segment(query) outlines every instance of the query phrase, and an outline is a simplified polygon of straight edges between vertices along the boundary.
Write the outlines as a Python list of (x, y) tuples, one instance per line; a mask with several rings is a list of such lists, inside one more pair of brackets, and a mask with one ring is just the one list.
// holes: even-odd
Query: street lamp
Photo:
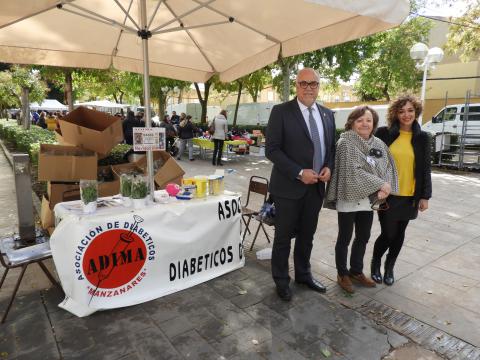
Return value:
[[(421, 95), (421, 101), (424, 106), (425, 102), (426, 82), (427, 72), (429, 68), (434, 69), (435, 65), (442, 61), (444, 53), (442, 49), (438, 47), (434, 47), (429, 49), (426, 44), (420, 43), (416, 43), (411, 47), (410, 52), (410, 57), (416, 61), (416, 66), (418, 70), (423, 70), (423, 75)], [(419, 119), (420, 125), (422, 121), (422, 115), (420, 115)]]

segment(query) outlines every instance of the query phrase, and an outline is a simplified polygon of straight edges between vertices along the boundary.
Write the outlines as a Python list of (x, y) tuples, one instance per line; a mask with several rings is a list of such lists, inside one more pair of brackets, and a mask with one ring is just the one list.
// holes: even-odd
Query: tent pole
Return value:
[[(138, 33), (142, 39), (143, 61), (143, 84), (146, 128), (151, 128), (150, 96), (149, 69), (148, 39), (152, 36), (147, 27), (146, 0), (140, 0), (141, 24), (141, 29)], [(149, 183), (151, 200), (154, 201), (154, 190), (155, 192), (154, 175), (153, 154), (150, 149), (147, 153), (147, 174)]]

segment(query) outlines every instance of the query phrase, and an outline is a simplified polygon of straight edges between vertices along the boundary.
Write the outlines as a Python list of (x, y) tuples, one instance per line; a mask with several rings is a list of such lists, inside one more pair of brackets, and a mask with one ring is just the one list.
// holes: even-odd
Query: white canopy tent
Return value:
[(127, 110), (131, 105), (127, 104), (120, 104), (106, 100), (94, 100), (96, 101), (91, 101), (80, 103), (76, 103), (75, 102), (74, 107), (84, 106), (86, 107), (93, 108), (100, 111), (112, 113), (112, 114), (118, 112), (123, 109), (123, 110)]
[(68, 107), (59, 102), (58, 100), (54, 99), (45, 99), (40, 105), (36, 102), (31, 103), (29, 107), (31, 111), (43, 110), (46, 111), (64, 111), (68, 110)]
[[(70, 67), (105, 69), (111, 67), (144, 74), (144, 104), (150, 104), (149, 74), (188, 81), (204, 82), (217, 73), (222, 81), (231, 81), (263, 67), (277, 60), (280, 55), (286, 57), (341, 43), (391, 28), (402, 22), (409, 13), (409, 0), (403, 0), (240, 0), (24, 0), (0, 2), (0, 61), (12, 63), (35, 64)], [(153, 174), (153, 158), (150, 150), (147, 155), (148, 171)], [(146, 126), (151, 127), (150, 109), (146, 106)], [(154, 188), (153, 176), (150, 176), (150, 187)]]

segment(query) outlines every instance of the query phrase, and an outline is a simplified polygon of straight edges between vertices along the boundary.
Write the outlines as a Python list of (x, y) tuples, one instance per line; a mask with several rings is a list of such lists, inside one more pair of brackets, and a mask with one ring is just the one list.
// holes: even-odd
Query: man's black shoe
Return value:
[(292, 292), (289, 286), (283, 287), (281, 287), (277, 286), (276, 288), (277, 294), (281, 300), (289, 302), (290, 300), (291, 302), (292, 296)]
[(295, 282), (299, 284), (303, 284), (307, 286), (311, 289), (318, 292), (323, 293), (327, 292), (326, 291), (326, 288), (322, 283), (317, 280), (313, 278), (309, 278), (311, 279), (303, 280), (295, 280)]

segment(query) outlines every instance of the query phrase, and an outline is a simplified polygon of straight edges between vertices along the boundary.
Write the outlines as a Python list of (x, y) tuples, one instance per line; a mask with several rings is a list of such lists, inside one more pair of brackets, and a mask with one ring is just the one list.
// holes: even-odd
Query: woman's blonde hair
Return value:
[(402, 107), (404, 107), (409, 101), (413, 105), (415, 112), (415, 120), (418, 121), (418, 119), (423, 110), (422, 103), (415, 97), (411, 95), (403, 95), (398, 97), (395, 101), (391, 103), (388, 109), (387, 118), (387, 124), (389, 128), (398, 121), (398, 114)]

